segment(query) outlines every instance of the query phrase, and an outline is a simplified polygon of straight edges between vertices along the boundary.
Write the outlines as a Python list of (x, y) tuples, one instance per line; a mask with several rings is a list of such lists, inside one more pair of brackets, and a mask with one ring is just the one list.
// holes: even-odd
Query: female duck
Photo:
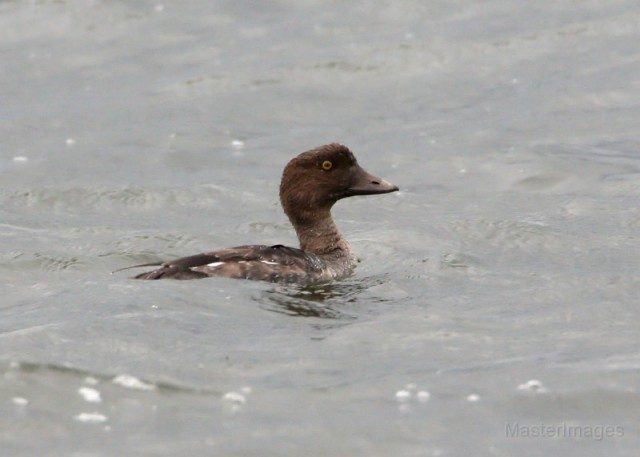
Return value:
[(351, 196), (381, 194), (397, 191), (399, 187), (370, 174), (360, 167), (351, 151), (343, 145), (332, 143), (302, 153), (289, 162), (283, 172), (280, 188), (281, 203), (298, 236), (300, 249), (279, 245), (252, 245), (233, 247), (159, 263), (139, 265), (132, 267), (159, 266), (156, 270), (136, 275), (135, 279), (194, 279), (210, 277), (225, 277), (278, 282), (315, 282), (345, 277), (351, 274), (355, 266), (355, 258), (348, 243), (340, 233), (329, 211), (338, 200)]

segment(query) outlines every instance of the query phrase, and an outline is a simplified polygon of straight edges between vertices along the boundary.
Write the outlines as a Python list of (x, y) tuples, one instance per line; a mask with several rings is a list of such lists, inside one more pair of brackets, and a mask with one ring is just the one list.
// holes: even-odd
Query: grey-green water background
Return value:
[[(640, 166), (640, 6), (636, 0), (319, 2), (307, 1), (24, 1), (0, 1), (0, 442), (3, 456), (230, 455), (255, 456), (632, 456), (640, 449), (639, 214)], [(296, 243), (295, 237), (279, 207), (277, 195), (281, 167), (299, 152), (335, 140), (351, 147), (365, 168), (401, 186), (401, 193), (339, 202), (333, 214), (361, 260), (353, 278), (314, 289), (229, 280), (137, 282), (108, 272), (123, 266), (246, 243)]]

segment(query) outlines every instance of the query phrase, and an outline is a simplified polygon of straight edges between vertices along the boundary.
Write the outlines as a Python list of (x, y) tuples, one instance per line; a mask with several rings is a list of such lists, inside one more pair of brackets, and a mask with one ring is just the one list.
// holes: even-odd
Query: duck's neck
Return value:
[(339, 231), (331, 215), (329, 210), (315, 212), (311, 217), (294, 219), (290, 218), (298, 237), (301, 249), (307, 252), (310, 252), (320, 256), (345, 257), (353, 261), (354, 257), (349, 244)]

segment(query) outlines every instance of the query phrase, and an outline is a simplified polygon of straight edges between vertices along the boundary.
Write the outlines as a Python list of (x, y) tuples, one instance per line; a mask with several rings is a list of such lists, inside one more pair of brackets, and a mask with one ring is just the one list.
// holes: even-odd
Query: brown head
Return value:
[(342, 198), (359, 195), (370, 195), (387, 193), (397, 191), (398, 187), (382, 179), (370, 174), (358, 165), (357, 161), (352, 152), (346, 147), (340, 144), (333, 143), (310, 150), (299, 155), (290, 161), (284, 170), (280, 187), (280, 199), (285, 212), (293, 224), (308, 224), (326, 216), (335, 202)]

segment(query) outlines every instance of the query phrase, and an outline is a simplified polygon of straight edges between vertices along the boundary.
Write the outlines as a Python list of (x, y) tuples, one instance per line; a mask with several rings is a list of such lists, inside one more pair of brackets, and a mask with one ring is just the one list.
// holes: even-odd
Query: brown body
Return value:
[(299, 249), (278, 245), (272, 246), (256, 245), (228, 248), (157, 264), (148, 264), (139, 266), (161, 266), (156, 270), (136, 275), (135, 279), (196, 279), (216, 276), (278, 282), (314, 282), (349, 276), (355, 265), (355, 258), (348, 243), (341, 234), (334, 222), (330, 211), (334, 203), (340, 199), (357, 195), (369, 195), (393, 192), (399, 190), (396, 186), (368, 173), (359, 166), (351, 151), (343, 145), (332, 143), (303, 153), (291, 160), (284, 169), (280, 189), (280, 199), (284, 210), (296, 231), (300, 245)]

